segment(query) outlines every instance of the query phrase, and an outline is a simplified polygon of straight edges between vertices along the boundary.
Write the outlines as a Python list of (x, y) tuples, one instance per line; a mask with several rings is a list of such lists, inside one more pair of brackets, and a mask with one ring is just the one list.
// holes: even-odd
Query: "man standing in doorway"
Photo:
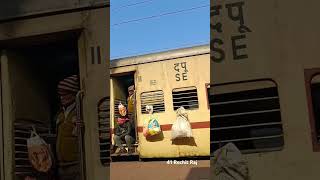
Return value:
[[(135, 100), (135, 89), (134, 85), (132, 85), (128, 87), (128, 96), (127, 100), (128, 112), (129, 117), (132, 127), (133, 130), (135, 131), (135, 125), (136, 121), (135, 117), (136, 117), (135, 111), (136, 107)], [(135, 133), (134, 131), (134, 136), (135, 134)]]
[(128, 107), (128, 114), (133, 116), (134, 115), (135, 105), (135, 92), (134, 85), (133, 85), (129, 87), (128, 88), (128, 94), (129, 94), (127, 99)]
[(81, 173), (80, 164), (80, 158), (79, 145), (78, 138), (76, 130), (76, 121), (77, 117), (76, 106), (76, 95), (79, 90), (78, 75), (75, 75), (68, 77), (58, 83), (58, 93), (60, 97), (61, 106), (62, 108), (57, 117), (57, 139), (56, 146), (58, 164), (58, 168), (60, 180), (80, 180), (80, 171)]

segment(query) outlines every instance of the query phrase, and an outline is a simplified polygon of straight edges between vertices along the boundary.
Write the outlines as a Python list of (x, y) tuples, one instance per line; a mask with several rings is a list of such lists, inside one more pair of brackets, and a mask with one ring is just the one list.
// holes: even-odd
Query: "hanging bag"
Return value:
[(149, 135), (153, 136), (154, 135), (159, 134), (161, 131), (160, 125), (157, 119), (158, 118), (156, 118), (152, 116), (151, 117), (148, 124), (148, 131)]
[(188, 119), (188, 115), (186, 111), (183, 107), (180, 107), (177, 111), (177, 118), (173, 125), (172, 124), (171, 135), (171, 139), (173, 140), (180, 137), (192, 137), (192, 131), (191, 126)]
[(125, 106), (120, 102), (118, 106), (119, 114), (124, 117), (125, 116), (127, 115), (127, 110)]
[(145, 122), (144, 120), (143, 130), (143, 134), (145, 137), (149, 136), (153, 136), (159, 134), (161, 132), (161, 128), (157, 118), (153, 116), (153, 106), (149, 105), (147, 105), (146, 108), (146, 112), (148, 112), (149, 116), (147, 120)]
[(151, 116), (144, 122), (143, 129), (143, 134), (146, 138), (148, 136), (153, 136), (159, 134), (161, 132), (161, 128), (157, 118), (153, 116)]
[(27, 140), (28, 156), (32, 166), (38, 171), (40, 172), (44, 172), (45, 173), (49, 171), (52, 166), (52, 154), (47, 144), (37, 133), (34, 127), (32, 131), (31, 130), (31, 135), (29, 139)]

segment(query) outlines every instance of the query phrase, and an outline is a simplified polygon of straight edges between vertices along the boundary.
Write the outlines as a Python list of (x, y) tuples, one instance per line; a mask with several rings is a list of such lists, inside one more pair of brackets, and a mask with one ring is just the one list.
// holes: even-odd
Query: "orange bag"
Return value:
[(48, 145), (46, 143), (36, 132), (37, 131), (33, 130), (31, 132), (31, 136), (27, 141), (28, 152), (28, 156), (32, 166), (38, 171), (41, 172), (48, 172), (52, 166), (52, 159), (51, 152)]
[(121, 116), (126, 116), (127, 112), (127, 110), (125, 106), (121, 103), (120, 103), (118, 107), (119, 113)]

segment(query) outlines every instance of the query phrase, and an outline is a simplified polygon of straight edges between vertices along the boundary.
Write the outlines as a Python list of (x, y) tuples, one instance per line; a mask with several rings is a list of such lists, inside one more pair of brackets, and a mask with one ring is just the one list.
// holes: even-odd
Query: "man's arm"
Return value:
[(135, 103), (136, 99), (136, 90), (134, 90), (133, 97), (133, 104), (136, 105), (136, 101)]
[(115, 135), (120, 136), (121, 134), (121, 133), (118, 127), (116, 127), (115, 130)]
[(126, 126), (127, 131), (121, 135), (121, 137), (125, 137), (125, 136), (130, 134), (132, 130), (131, 125), (131, 124), (132, 123), (128, 122), (127, 121)]

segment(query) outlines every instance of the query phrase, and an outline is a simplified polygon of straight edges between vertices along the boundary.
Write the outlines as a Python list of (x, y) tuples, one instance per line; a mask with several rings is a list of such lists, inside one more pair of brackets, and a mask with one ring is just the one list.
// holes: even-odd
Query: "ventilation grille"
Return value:
[(230, 142), (234, 143), (243, 153), (252, 153), (257, 152), (278, 150), (282, 149), (284, 143), (280, 109), (279, 98), (276, 85), (264, 87), (256, 87), (253, 89), (247, 90), (243, 89), (239, 91), (215, 94), (211, 91), (209, 94), (210, 112), (211, 122), (210, 124), (211, 128), (210, 132), (211, 138), (211, 154), (220, 147)]
[(199, 107), (198, 100), (197, 91), (196, 87), (191, 87), (193, 88), (181, 89), (174, 89), (172, 93), (173, 97), (173, 104), (174, 110), (176, 110), (180, 107), (182, 106), (186, 109), (195, 109)]
[(111, 137), (110, 126), (110, 98), (108, 97), (101, 99), (99, 103), (98, 104), (98, 117), (99, 137), (100, 157), (100, 159), (102, 164), (106, 166), (109, 166), (110, 162), (110, 146), (111, 142), (110, 137)]
[(153, 107), (153, 112), (155, 113), (164, 112), (165, 110), (164, 99), (164, 95), (163, 91), (159, 90), (161, 91), (146, 92), (142, 93), (141, 96), (141, 110), (143, 114), (145, 114), (147, 113), (145, 109), (146, 105), (152, 105)]

